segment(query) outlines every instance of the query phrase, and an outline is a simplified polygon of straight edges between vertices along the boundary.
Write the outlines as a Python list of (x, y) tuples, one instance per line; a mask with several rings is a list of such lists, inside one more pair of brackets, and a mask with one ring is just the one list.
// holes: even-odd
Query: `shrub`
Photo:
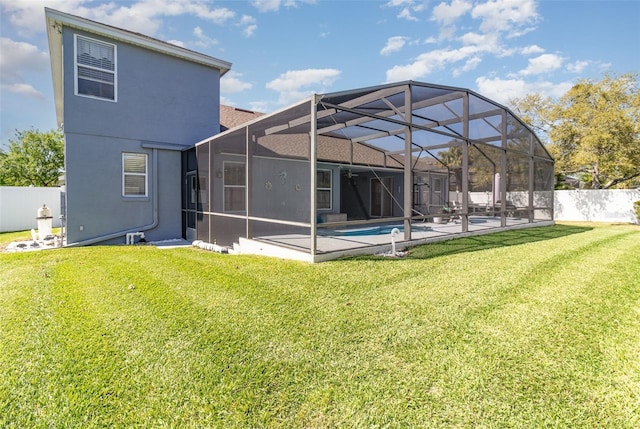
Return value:
[(637, 219), (640, 223), (640, 200), (638, 201), (636, 201), (632, 204), (634, 204), (634, 209), (636, 216)]

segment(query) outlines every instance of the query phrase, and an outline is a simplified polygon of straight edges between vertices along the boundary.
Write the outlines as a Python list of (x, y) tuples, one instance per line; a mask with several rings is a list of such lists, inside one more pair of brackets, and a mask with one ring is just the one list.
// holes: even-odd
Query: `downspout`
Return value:
[(153, 218), (152, 223), (145, 225), (116, 232), (73, 243), (65, 245), (65, 247), (75, 247), (89, 245), (108, 240), (124, 236), (128, 233), (141, 232), (156, 228), (159, 223), (159, 212), (158, 189), (159, 176), (158, 171), (158, 148), (152, 148), (153, 164), (153, 187), (152, 191), (153, 209)]

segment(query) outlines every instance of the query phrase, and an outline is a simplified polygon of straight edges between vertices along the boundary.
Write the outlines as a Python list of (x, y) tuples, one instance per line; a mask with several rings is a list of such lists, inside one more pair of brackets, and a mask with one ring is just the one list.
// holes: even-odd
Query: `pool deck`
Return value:
[[(332, 235), (326, 233), (316, 237), (317, 252), (315, 256), (310, 254), (311, 244), (311, 239), (310, 235), (296, 234), (273, 235), (259, 237), (252, 240), (241, 239), (237, 253), (253, 253), (314, 262), (319, 262), (345, 256), (360, 254), (375, 254), (391, 251), (391, 234), (357, 235)], [(508, 218), (506, 227), (500, 227), (500, 218), (484, 217), (470, 218), (468, 232), (463, 233), (461, 223), (452, 221), (440, 224), (424, 222), (413, 224), (419, 228), (412, 229), (412, 236), (410, 241), (404, 240), (404, 234), (396, 234), (394, 238), (397, 250), (401, 250), (417, 245), (430, 242), (446, 240), (459, 237), (482, 234), (504, 230), (541, 226), (554, 223), (551, 221), (537, 221), (530, 224), (527, 219), (513, 218)]]

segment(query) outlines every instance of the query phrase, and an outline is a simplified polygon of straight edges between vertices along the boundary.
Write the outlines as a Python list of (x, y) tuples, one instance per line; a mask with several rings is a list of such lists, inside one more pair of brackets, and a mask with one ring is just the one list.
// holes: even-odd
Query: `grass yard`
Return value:
[(359, 257), (314, 265), (259, 257), (221, 255), (194, 248), (162, 250), (149, 246), (92, 247), (0, 254), (0, 428), (182, 427), (187, 428), (413, 428), (635, 428), (640, 427), (640, 227), (629, 225), (561, 224), (556, 226), (506, 232), (418, 247), (402, 260)]

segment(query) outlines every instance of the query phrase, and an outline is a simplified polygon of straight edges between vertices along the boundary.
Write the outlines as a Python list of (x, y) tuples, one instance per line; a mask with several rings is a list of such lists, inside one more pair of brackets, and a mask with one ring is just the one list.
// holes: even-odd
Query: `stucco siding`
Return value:
[[(67, 212), (67, 243), (124, 243), (126, 231), (138, 229), (145, 231), (147, 240), (162, 240), (182, 237), (181, 200), (181, 146), (186, 148), (203, 139), (219, 132), (219, 70), (129, 44), (65, 27), (63, 32), (64, 56), (64, 115)], [(117, 78), (116, 101), (75, 95), (74, 52), (75, 34), (116, 45), (116, 68)], [(148, 157), (148, 196), (141, 198), (122, 197), (122, 152), (146, 153)], [(173, 150), (151, 149), (164, 144), (176, 145)]]
[[(180, 205), (181, 201), (180, 151), (155, 150), (143, 148), (141, 141), (71, 134), (66, 135), (66, 152), (67, 172), (66, 176), (67, 216), (67, 243), (72, 244), (123, 231), (140, 228), (150, 225), (157, 219), (158, 225), (153, 229), (145, 231), (149, 240), (161, 240), (181, 237)], [(122, 197), (122, 152), (148, 153), (148, 196), (138, 198)], [(106, 243), (124, 243), (125, 233), (120, 236), (103, 240)], [(157, 218), (154, 217), (156, 198), (158, 198)], [(156, 167), (154, 152), (158, 158)]]
[[(65, 27), (63, 35), (64, 51), (64, 93), (65, 107), (64, 128), (67, 133), (73, 133), (106, 136), (182, 144), (187, 146), (219, 132), (219, 70), (98, 36)], [(117, 48), (116, 70), (117, 76), (117, 102), (74, 95), (74, 37), (76, 33), (97, 40), (115, 44)]]

